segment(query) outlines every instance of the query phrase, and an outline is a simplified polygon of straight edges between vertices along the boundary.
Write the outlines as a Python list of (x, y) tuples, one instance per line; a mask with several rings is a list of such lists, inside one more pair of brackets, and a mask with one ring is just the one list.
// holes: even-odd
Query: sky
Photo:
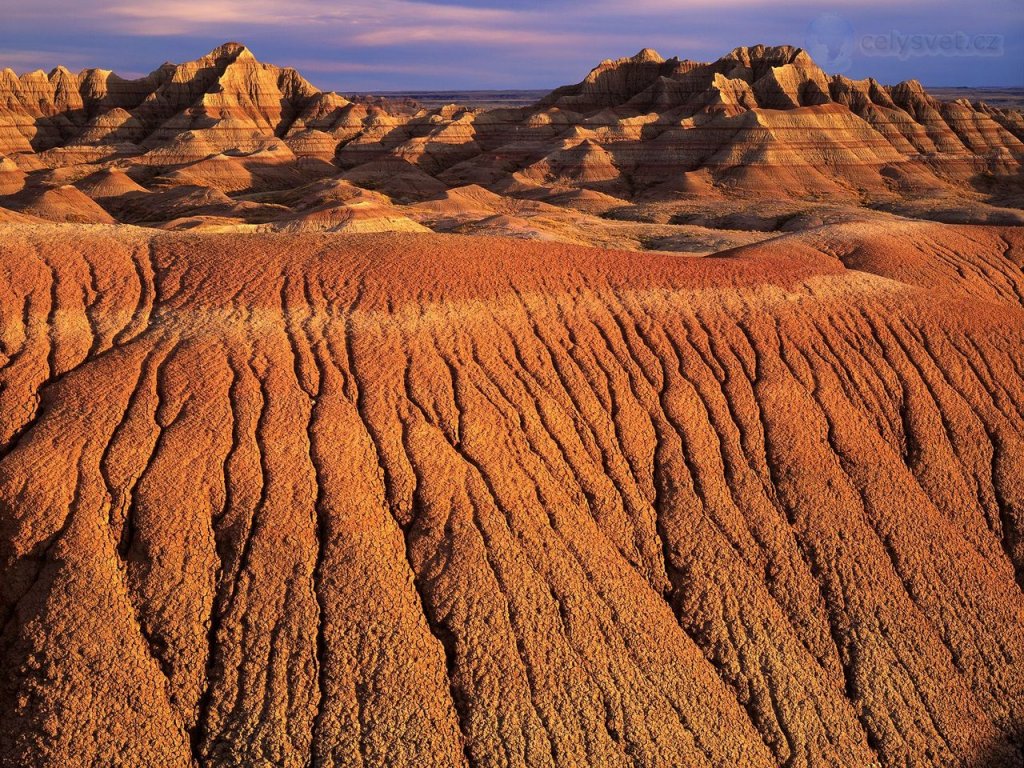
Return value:
[(839, 0), (831, 3), (802, 0), (520, 0), (514, 3), (461, 0), (154, 0), (0, 0), (0, 65), (21, 72), (64, 65), (74, 70), (100, 66), (130, 77), (145, 74), (165, 61), (190, 61), (228, 40), (244, 42), (260, 60), (296, 68), (319, 88), (343, 91), (541, 89), (578, 81), (602, 59), (622, 57), (651, 46), (667, 57), (713, 60), (739, 45), (787, 43), (807, 48), (826, 71), (857, 78), (871, 76), (889, 84), (914, 77), (928, 86), (1024, 86), (1024, 0)]

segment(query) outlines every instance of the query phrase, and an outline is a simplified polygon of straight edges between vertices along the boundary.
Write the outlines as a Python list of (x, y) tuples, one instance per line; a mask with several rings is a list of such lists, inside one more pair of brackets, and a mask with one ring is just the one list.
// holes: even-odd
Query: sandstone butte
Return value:
[(1021, 118), (1014, 111), (932, 99), (914, 82), (891, 87), (825, 76), (798, 48), (740, 48), (712, 65), (663, 59), (652, 51), (608, 63), (529, 108), (485, 112), (341, 98), (230, 43), (202, 59), (128, 82), (101, 70), (0, 75), (0, 82), (0, 497), (0, 766), (845, 766), (1007, 768), (1023, 764), (1024, 731), (1024, 231), (1020, 227)]
[(580, 83), (557, 89), (534, 105), (483, 111), (455, 105), (426, 110), (415, 104), (321, 92), (294, 70), (260, 62), (244, 45), (229, 42), (193, 62), (163, 65), (141, 79), (126, 80), (107, 70), (0, 73), (0, 213), (60, 222), (137, 224), (175, 230), (298, 232), (434, 231), (497, 235), (636, 250), (665, 250), (707, 254), (758, 239), (749, 233), (802, 228), (817, 221), (880, 220), (908, 216), (955, 223), (1024, 224), (1024, 118), (1019, 111), (968, 101), (939, 102), (913, 80), (892, 86), (826, 74), (799, 47), (740, 47), (712, 63), (663, 58), (653, 50), (599, 64)]

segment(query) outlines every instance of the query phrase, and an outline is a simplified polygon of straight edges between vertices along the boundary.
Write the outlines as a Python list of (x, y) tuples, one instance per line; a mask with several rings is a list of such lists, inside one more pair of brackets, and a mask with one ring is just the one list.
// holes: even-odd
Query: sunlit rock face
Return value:
[[(467, 184), (482, 184), (500, 193), (588, 188), (628, 200), (675, 190), (686, 173), (708, 172), (714, 185), (727, 190), (775, 181), (773, 194), (791, 197), (822, 195), (850, 198), (892, 190), (977, 186), (978, 176), (1011, 177), (1020, 173), (1024, 131), (1019, 113), (964, 101), (939, 103), (914, 80), (891, 86), (827, 75), (799, 47), (740, 47), (713, 63), (664, 58), (649, 48), (630, 58), (603, 61), (578, 84), (559, 88), (530, 108), (479, 111), (453, 105), (426, 112), (383, 101), (356, 101), (315, 89), (294, 70), (261, 63), (240, 43), (226, 43), (200, 59), (180, 65), (165, 64), (146, 77), (129, 82), (105, 70), (0, 73), (0, 151), (28, 171), (33, 163), (51, 168), (80, 164), (142, 164), (158, 172), (201, 162), (216, 154), (291, 153), (284, 161), (310, 173), (291, 173), (290, 180), (316, 181), (324, 164), (336, 165), (376, 189), (391, 188), (395, 175), (406, 180), (401, 203)], [(243, 194), (245, 174), (218, 189)]]

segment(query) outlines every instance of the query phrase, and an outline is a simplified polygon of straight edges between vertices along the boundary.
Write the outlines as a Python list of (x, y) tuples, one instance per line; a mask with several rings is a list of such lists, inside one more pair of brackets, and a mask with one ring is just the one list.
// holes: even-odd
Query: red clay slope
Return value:
[(1024, 307), (1024, 238), (1018, 231), (917, 224), (883, 238), (879, 228), (835, 227), (701, 260), (437, 235), (298, 236), (188, 235), (109, 227), (3, 225), (0, 252), (0, 546), (0, 764), (7, 766), (367, 765), (1019, 766), (1024, 708)]

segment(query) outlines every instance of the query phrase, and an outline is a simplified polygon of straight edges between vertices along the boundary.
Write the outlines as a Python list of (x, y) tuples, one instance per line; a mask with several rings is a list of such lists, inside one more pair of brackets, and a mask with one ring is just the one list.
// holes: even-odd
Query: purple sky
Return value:
[(74, 70), (99, 65), (126, 75), (144, 74), (166, 60), (178, 62), (198, 57), (225, 40), (244, 41), (261, 60), (295, 67), (318, 87), (345, 91), (438, 89), (545, 88), (580, 80), (600, 59), (629, 55), (648, 45), (665, 55), (711, 60), (738, 45), (789, 43), (808, 47), (827, 71), (891, 82), (914, 77), (929, 85), (1024, 86), (1024, 2), (1020, 0), (844, 0), (828, 3), (799, 0), (589, 0), (521, 0), (513, 4), (484, 0), (169, 0), (159, 3), (134, 0), (76, 0), (70, 13), (68, 0), (0, 0), (0, 64), (21, 71), (64, 64)]

